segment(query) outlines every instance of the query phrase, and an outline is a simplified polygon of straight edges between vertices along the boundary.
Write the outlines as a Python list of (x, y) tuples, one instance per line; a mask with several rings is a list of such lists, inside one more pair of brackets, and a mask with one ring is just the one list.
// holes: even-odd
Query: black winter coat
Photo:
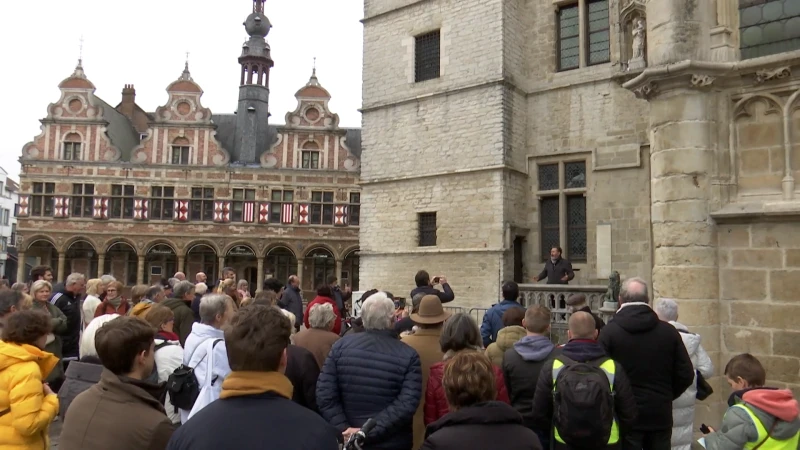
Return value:
[(60, 309), (67, 318), (67, 330), (66, 334), (62, 335), (62, 355), (64, 358), (69, 357), (79, 357), (79, 346), (81, 327), (82, 322), (80, 302), (78, 298), (64, 288), (57, 292), (51, 297), (50, 302)]
[(482, 450), (498, 448), (505, 450), (543, 450), (539, 440), (534, 432), (522, 425), (522, 417), (509, 405), (502, 402), (493, 401), (478, 404), (452, 412), (446, 415), (428, 426), (426, 433), (426, 439), (420, 450)]
[(416, 350), (400, 341), (393, 330), (380, 331), (369, 330), (365, 332), (347, 335), (334, 344), (324, 365), (317, 384), (317, 402), (321, 415), (341, 432), (350, 427), (360, 428), (371, 417), (378, 423), (367, 437), (365, 450), (410, 450), (413, 445), (413, 418), (421, 399), (422, 391), (422, 378), (419, 355)]
[[(625, 434), (630, 431), (636, 422), (637, 414), (637, 404), (631, 388), (630, 382), (620, 362), (615, 362), (616, 366), (614, 382), (614, 412), (618, 422), (622, 442)], [(533, 422), (537, 432), (550, 434), (553, 415), (553, 361), (551, 358), (542, 369), (538, 381), (533, 403)], [(561, 349), (561, 355), (576, 362), (587, 363), (598, 366), (608, 359), (602, 348), (596, 341), (586, 340), (572, 340)], [(566, 446), (557, 445), (558, 449)], [(619, 448), (619, 444), (615, 447)]]
[(285, 450), (338, 450), (341, 433), (316, 414), (273, 392), (267, 392), (262, 394), (227, 398), (214, 401), (176, 430), (167, 446), (167, 450), (209, 450), (232, 449), (254, 449), (265, 448)]
[(442, 303), (446, 303), (450, 302), (454, 300), (455, 296), (453, 291), (448, 283), (444, 283), (440, 286), (442, 286), (443, 292), (436, 289), (432, 286), (419, 286), (412, 290), (409, 296), (413, 299), (414, 296), (420, 293), (427, 295), (435, 295), (439, 298)]
[(533, 399), (535, 394), (540, 373), (546, 363), (561, 353), (560, 349), (554, 348), (550, 353), (540, 360), (536, 361), (525, 360), (513, 346), (505, 352), (502, 367), (505, 381), (511, 404), (522, 415), (524, 425), (534, 430), (533, 421)]
[(292, 400), (296, 403), (309, 409), (316, 412), (318, 411), (316, 400), (316, 386), (320, 371), (319, 367), (313, 354), (305, 348), (290, 344), (287, 348), (287, 366), (285, 371), (285, 375), (291, 382), (294, 388)]
[(672, 427), (672, 401), (678, 398), (694, 381), (695, 372), (689, 356), (678, 331), (669, 323), (660, 321), (649, 305), (636, 303), (625, 306), (618, 311), (613, 321), (606, 325), (600, 334), (599, 341), (607, 355), (622, 365), (629, 379), (638, 405), (639, 417), (633, 429), (639, 431), (669, 431)]

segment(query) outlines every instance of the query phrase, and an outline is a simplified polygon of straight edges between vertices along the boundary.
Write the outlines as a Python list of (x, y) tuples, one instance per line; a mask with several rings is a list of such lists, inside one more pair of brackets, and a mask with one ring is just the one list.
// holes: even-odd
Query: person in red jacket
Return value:
[[(424, 401), (424, 422), (426, 426), (436, 421), (450, 412), (442, 381), (446, 367), (456, 355), (466, 352), (482, 352), (482, 338), (477, 324), (472, 317), (464, 313), (457, 313), (447, 320), (442, 331), (440, 341), (441, 348), (444, 353), (444, 360), (431, 366)], [(510, 405), (510, 401), (502, 372), (499, 367), (493, 365), (494, 376), (497, 394), (496, 400)]]
[(106, 289), (106, 298), (96, 309), (94, 317), (97, 317), (108, 314), (118, 314), (123, 316), (127, 314), (130, 308), (130, 305), (126, 299), (122, 297), (123, 284), (118, 281), (114, 281), (109, 283)]
[(317, 288), (317, 296), (313, 301), (309, 302), (303, 315), (303, 319), (306, 329), (310, 329), (311, 327), (309, 323), (309, 313), (312, 307), (318, 304), (328, 303), (334, 306), (334, 311), (336, 318), (333, 329), (331, 331), (337, 335), (340, 335), (342, 326), (341, 315), (332, 297), (332, 291), (330, 285), (322, 285)]

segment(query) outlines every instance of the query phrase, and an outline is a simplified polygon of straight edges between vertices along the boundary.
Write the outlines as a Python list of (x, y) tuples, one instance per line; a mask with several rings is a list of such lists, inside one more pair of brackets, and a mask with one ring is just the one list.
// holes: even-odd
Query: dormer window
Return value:
[(304, 144), (301, 155), (302, 157), (302, 169), (320, 169), (320, 156), (319, 145), (315, 142), (311, 141)]
[(66, 137), (63, 143), (63, 159), (69, 161), (76, 161), (81, 159), (81, 139), (79, 135), (75, 133), (69, 133)]
[(173, 143), (171, 150), (172, 150), (171, 159), (171, 163), (175, 165), (188, 165), (190, 161), (190, 150), (191, 148), (187, 139), (183, 138), (177, 138)]

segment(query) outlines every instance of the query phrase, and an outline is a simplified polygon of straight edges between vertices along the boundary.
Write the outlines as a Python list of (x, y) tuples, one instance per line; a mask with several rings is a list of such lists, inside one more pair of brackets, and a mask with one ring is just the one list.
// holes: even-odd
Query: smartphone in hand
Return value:
[(701, 424), (700, 429), (700, 431), (704, 434), (709, 434), (713, 431), (705, 424)]
[(439, 284), (440, 278), (441, 277), (434, 277), (433, 280), (433, 284)]

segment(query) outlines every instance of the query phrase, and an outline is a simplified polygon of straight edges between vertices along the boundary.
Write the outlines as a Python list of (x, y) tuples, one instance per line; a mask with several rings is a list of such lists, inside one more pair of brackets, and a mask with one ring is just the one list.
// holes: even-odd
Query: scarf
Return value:
[(162, 330), (157, 333), (156, 338), (162, 339), (166, 341), (179, 341), (179, 337), (176, 333), (164, 331)]
[(122, 301), (122, 297), (121, 296), (117, 296), (116, 298), (111, 299), (107, 299), (107, 302), (111, 304), (115, 309), (119, 307)]
[(261, 394), (267, 392), (272, 392), (291, 400), (293, 393), (293, 386), (288, 378), (281, 373), (277, 372), (232, 371), (225, 379), (222, 385), (221, 399), (242, 396)]

